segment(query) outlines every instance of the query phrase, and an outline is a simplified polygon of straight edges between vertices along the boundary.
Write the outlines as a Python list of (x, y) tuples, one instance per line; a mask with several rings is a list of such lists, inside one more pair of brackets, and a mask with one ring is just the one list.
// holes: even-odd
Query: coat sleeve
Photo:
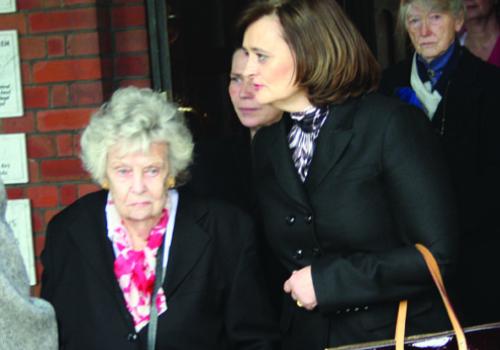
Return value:
[(46, 240), (44, 249), (41, 255), (41, 259), (43, 267), (41, 297), (49, 301), (53, 301), (56, 286), (58, 284), (57, 279), (60, 274), (60, 270), (65, 265), (62, 263), (65, 259), (60, 255), (69, 250), (62, 246), (64, 245), (62, 241), (64, 234), (58, 229), (58, 225), (56, 221), (57, 217), (49, 222), (46, 232)]
[(50, 221), (47, 227), (45, 246), (41, 255), (41, 260), (43, 267), (41, 286), (41, 297), (51, 303), (56, 311), (57, 327), (59, 335), (59, 348), (64, 347), (68, 337), (68, 331), (63, 320), (68, 313), (61, 313), (61, 300), (65, 299), (64, 293), (61, 293), (61, 285), (64, 273), (68, 265), (68, 259), (70, 254), (74, 254), (74, 250), (71, 249), (67, 239), (67, 233), (65, 229), (68, 225), (66, 221), (62, 218), (65, 216), (59, 213)]
[(428, 247), (436, 258), (445, 277), (451, 272), (456, 260), (458, 231), (455, 204), (450, 182), (438, 139), (431, 130), (427, 119), (417, 110), (408, 106), (397, 104), (389, 118), (383, 134), (380, 159), (381, 169), (381, 184), (386, 195), (400, 245), (384, 251), (370, 252), (358, 251), (350, 254), (326, 255), (312, 264), (312, 276), (320, 310), (326, 313), (353, 306), (366, 305), (412, 298), (434, 287), (424, 262), (419, 253), (414, 247), (414, 243), (420, 243)]

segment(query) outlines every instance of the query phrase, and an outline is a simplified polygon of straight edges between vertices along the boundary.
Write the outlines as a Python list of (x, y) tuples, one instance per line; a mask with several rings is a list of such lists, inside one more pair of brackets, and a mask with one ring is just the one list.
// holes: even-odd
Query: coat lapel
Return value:
[(282, 188), (284, 192), (288, 194), (299, 205), (306, 207), (308, 202), (308, 198), (303, 185), (294, 166), (289, 148), (288, 141), (287, 122), (289, 117), (284, 117), (274, 130), (274, 138), (268, 149), (269, 154), (274, 170), (277, 181)]
[(316, 143), (316, 148), (305, 184), (309, 193), (314, 190), (335, 166), (343, 154), (350, 142), (353, 135), (352, 129), (354, 113), (357, 105), (357, 99), (355, 99), (340, 105), (331, 105), (328, 117), (320, 132), (319, 136)]
[(75, 220), (70, 230), (72, 238), (86, 263), (92, 268), (97, 281), (102, 285), (96, 288), (102, 288), (113, 294), (118, 306), (118, 307), (125, 319), (130, 320), (130, 316), (127, 310), (124, 298), (115, 276), (114, 271), (114, 254), (112, 246), (107, 237), (107, 227), (105, 213), (105, 204), (107, 196), (107, 191), (102, 191), (96, 194), (96, 201), (91, 205), (87, 206), (86, 213)]
[(206, 208), (197, 207), (190, 204), (193, 203), (187, 195), (181, 195), (179, 198), (179, 204), (175, 220), (174, 232), (170, 249), (165, 281), (163, 287), (168, 301), (171, 296), (194, 267), (204, 252), (211, 238), (201, 228), (197, 223), (207, 213)]

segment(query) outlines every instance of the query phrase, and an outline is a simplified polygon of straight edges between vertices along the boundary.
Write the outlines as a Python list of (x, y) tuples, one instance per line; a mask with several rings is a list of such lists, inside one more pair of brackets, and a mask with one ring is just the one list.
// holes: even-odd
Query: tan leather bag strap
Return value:
[[(467, 344), (463, 330), (449, 300), (437, 262), (430, 251), (424, 246), (420, 244), (416, 244), (415, 246), (422, 255), (430, 272), (436, 286), (437, 287), (447, 311), (450, 320), (455, 333), (459, 350), (467, 350)], [(404, 343), (405, 325), (407, 309), (407, 300), (400, 301), (399, 307), (396, 328), (395, 340), (396, 346), (396, 350), (404, 350)]]
[(405, 329), (407, 310), (408, 301), (407, 300), (404, 300), (400, 301), (399, 306), (396, 324), (396, 328), (395, 339), (396, 349), (394, 350), (404, 350), (404, 345)]

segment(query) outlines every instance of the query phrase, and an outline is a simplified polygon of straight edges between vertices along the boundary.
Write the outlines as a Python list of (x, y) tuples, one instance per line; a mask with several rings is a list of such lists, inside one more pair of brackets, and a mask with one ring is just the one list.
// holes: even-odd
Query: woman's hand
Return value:
[(317, 305), (317, 301), (315, 292), (312, 280), (311, 267), (310, 265), (299, 270), (293, 271), (289, 279), (285, 281), (283, 288), (285, 292), (291, 295), (292, 299), (296, 300), (298, 306), (303, 307), (308, 310), (313, 310)]

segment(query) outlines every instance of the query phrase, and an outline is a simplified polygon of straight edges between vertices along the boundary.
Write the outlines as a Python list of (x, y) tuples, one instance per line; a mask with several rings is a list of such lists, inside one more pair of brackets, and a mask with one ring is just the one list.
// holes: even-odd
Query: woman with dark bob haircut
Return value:
[(268, 243), (289, 275), (283, 283), (283, 303), (281, 321), (283, 349), (316, 349), (393, 337), (398, 304), (401, 299), (409, 299), (407, 331), (411, 334), (447, 328), (446, 317), (424, 262), (414, 245), (419, 242), (431, 249), (447, 279), (455, 263), (457, 229), (455, 209), (448, 178), (438, 143), (424, 115), (416, 109), (400, 102), (374, 93), (379, 77), (379, 67), (363, 39), (334, 0), (255, 1), (243, 12), (240, 23), (244, 32), (242, 45), (248, 56), (244, 75), (252, 78), (258, 103), (271, 105), (286, 112), (280, 122), (258, 130), (253, 143), (255, 179), (262, 221)]

